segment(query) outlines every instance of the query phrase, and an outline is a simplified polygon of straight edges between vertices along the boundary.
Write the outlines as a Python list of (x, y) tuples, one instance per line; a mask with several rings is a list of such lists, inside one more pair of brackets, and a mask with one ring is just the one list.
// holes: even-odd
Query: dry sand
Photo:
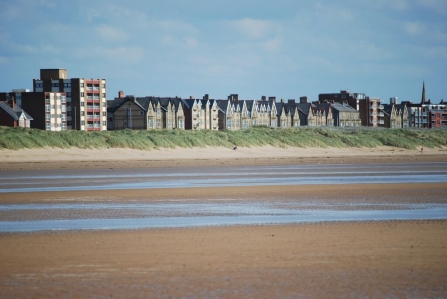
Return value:
[[(447, 220), (419, 221), (346, 222), (272, 226), (263, 225), (172, 229), (153, 229), (126, 231), (83, 231), (40, 233), (0, 233), (0, 298), (447, 298)], [(424, 153), (390, 148), (362, 149), (278, 149), (266, 147), (251, 149), (190, 149), (139, 151), (122, 149), (100, 150), (63, 150), (53, 149), (39, 150), (1, 151), (0, 169), (50, 169), (96, 167), (167, 167), (221, 165), (235, 165), (321, 163), (428, 162), (447, 161), (445, 149), (424, 149)], [(447, 203), (447, 184), (395, 184), (255, 187), (234, 187), (143, 190), (0, 194), (0, 204), (19, 203), (65, 202), (148, 201), (173, 199), (210, 199), (225, 198), (269, 200), (273, 197), (289, 200), (311, 199), (316, 202), (338, 201), (348, 203), (361, 201), (374, 204), (401, 203)]]
[(0, 170), (19, 169), (33, 169), (118, 168), (157, 167), (203, 166), (230, 165), (273, 165), (296, 164), (306, 164), (363, 163), (396, 162), (428, 162), (447, 161), (447, 147), (430, 149), (425, 147), (423, 155), (417, 150), (411, 150), (389, 147), (363, 148), (300, 148), (290, 147), (285, 149), (267, 146), (252, 148), (239, 148), (235, 151), (231, 149), (219, 147), (215, 148), (193, 148), (161, 149), (148, 151), (116, 148), (110, 149), (56, 149), (52, 148), (42, 149), (0, 150), (1, 159), (0, 164)]

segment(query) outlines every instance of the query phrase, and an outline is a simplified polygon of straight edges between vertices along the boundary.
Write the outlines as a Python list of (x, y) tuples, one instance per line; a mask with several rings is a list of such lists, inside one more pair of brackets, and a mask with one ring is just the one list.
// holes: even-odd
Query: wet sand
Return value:
[[(421, 221), (339, 222), (289, 225), (268, 225), (104, 231), (83, 231), (0, 234), (0, 298), (360, 298), (447, 298), (447, 220)], [(50, 192), (0, 194), (0, 204), (53, 203), (76, 202), (165, 202), (174, 200), (195, 201), (231, 199), (236, 200), (303, 200), (323, 204), (334, 201), (346, 206), (354, 202), (365, 203), (364, 210), (378, 204), (385, 209), (389, 203), (446, 204), (447, 183), (432, 184), (392, 184), (229, 187), (135, 190)], [(163, 158), (157, 161), (136, 159), (119, 160), (70, 158), (70, 151), (61, 159), (45, 162), (41, 152), (26, 158), (17, 157), (14, 163), (0, 162), (1, 169), (18, 169), (25, 166), (34, 169), (82, 168), (89, 166), (100, 168), (113, 167), (149, 167), (169, 167), (218, 165), (225, 163), (264, 165), (308, 163), (321, 163), (325, 153), (309, 153), (304, 157), (281, 155), (274, 159), (261, 156), (227, 158), (201, 158), (193, 155), (184, 160)], [(338, 155), (327, 159), (334, 163), (362, 163), (412, 161), (433, 162), (447, 160), (443, 151), (430, 155), (411, 153), (392, 156), (391, 151), (385, 153)], [(17, 215), (16, 220), (24, 219), (30, 215)]]
[(63, 233), (5, 234), (0, 235), (0, 298), (7, 298), (359, 298), (445, 298), (447, 294), (447, 221), (385, 221), (383, 222), (333, 223), (306, 225), (216, 227), (186, 229), (158, 229), (135, 231), (79, 231)]

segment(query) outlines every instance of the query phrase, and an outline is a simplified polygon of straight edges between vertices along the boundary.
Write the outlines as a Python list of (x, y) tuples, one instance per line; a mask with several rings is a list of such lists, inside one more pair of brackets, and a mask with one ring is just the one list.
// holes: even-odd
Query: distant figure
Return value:
[(234, 145), (234, 146), (233, 150), (237, 150), (237, 145)]
[(423, 150), (424, 150), (422, 146), (421, 148), (421, 154), (423, 154)]

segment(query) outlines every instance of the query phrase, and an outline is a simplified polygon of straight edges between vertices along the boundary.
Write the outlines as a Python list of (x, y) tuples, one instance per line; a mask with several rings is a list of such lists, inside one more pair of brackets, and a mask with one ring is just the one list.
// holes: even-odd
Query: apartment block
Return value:
[(22, 108), (27, 111), (32, 115), (33, 119), (31, 123), (31, 128), (35, 128), (50, 131), (60, 131), (67, 130), (67, 102), (65, 93), (57, 92), (25, 92), (21, 94), (22, 98)]
[(383, 123), (383, 106), (380, 99), (367, 96), (365, 93), (352, 93), (348, 90), (341, 90), (340, 93), (335, 93), (319, 94), (319, 102), (322, 103), (326, 101), (329, 102), (336, 103), (347, 104), (359, 112), (362, 126), (376, 127)]
[(67, 129), (87, 131), (103, 131), (107, 130), (107, 120), (106, 79), (76, 78), (68, 78), (66, 69), (40, 69), (40, 79), (33, 79), (33, 92), (62, 92), (66, 94), (67, 108)]
[(383, 111), (384, 107), (380, 98), (372, 98), (367, 96), (364, 98), (359, 100), (359, 105), (358, 103), (360, 117), (362, 126), (375, 127), (380, 126), (384, 124), (384, 118), (385, 116)]

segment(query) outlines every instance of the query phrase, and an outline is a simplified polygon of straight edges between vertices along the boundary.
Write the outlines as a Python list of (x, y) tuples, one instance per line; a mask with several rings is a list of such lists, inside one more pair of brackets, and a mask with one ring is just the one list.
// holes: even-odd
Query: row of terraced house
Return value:
[(405, 103), (401, 104), (396, 103), (397, 99), (392, 98), (390, 104), (383, 105), (380, 100), (357, 94), (354, 108), (344, 96), (348, 95), (347, 91), (342, 91), (337, 99), (331, 94), (326, 95), (327, 99), (321, 99), (317, 102), (309, 103), (307, 97), (300, 97), (299, 102), (293, 99), (277, 101), (275, 97), (268, 97), (262, 96), (260, 100), (239, 100), (238, 94), (232, 94), (223, 100), (210, 99), (207, 93), (202, 99), (171, 97), (157, 97), (153, 96), (143, 97), (127, 96), (121, 91), (118, 97), (108, 103), (108, 130), (128, 129), (143, 130), (159, 129), (212, 130), (236, 130), (245, 129), (255, 126), (279, 127), (284, 128), (307, 126), (317, 127), (322, 126), (354, 127), (363, 126), (378, 126), (400, 128), (409, 126), (408, 111)]

